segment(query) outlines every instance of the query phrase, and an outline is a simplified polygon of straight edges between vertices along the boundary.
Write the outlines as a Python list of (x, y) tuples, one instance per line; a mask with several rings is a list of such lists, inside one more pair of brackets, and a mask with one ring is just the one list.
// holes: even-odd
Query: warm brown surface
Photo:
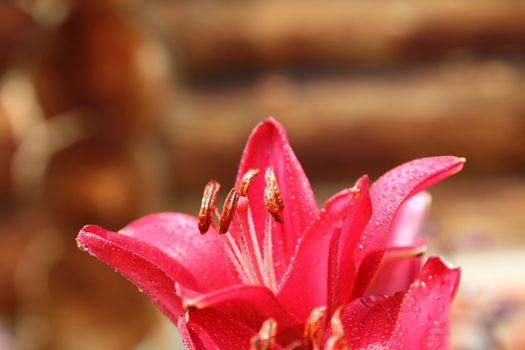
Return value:
[(164, 20), (156, 24), (162, 28), (174, 47), (184, 68), (195, 75), (219, 74), (283, 68), (307, 67), (313, 65), (330, 67), (360, 64), (366, 65), (427, 60), (457, 55), (494, 54), (524, 54), (525, 34), (525, 9), (521, 2), (512, 0), (473, 2), (466, 0), (446, 2), (436, 0), (422, 1), (320, 1), (299, 2), (292, 0), (282, 1), (259, 1), (226, 3), (220, 2), (167, 2), (157, 8), (156, 15)]
[(452, 63), (375, 75), (344, 76), (303, 81), (295, 81), (282, 76), (265, 77), (255, 83), (236, 88), (222, 90), (194, 89), (178, 93), (175, 97), (175, 112), (178, 117), (167, 121), (177, 166), (181, 169), (193, 168), (193, 172), (181, 172), (176, 175), (181, 183), (194, 186), (207, 180), (199, 176), (206, 173), (218, 177), (228, 175), (228, 168), (220, 164), (235, 165), (244, 140), (251, 127), (263, 118), (274, 114), (287, 128), (293, 145), (311, 175), (330, 180), (334, 173), (341, 174), (377, 173), (386, 167), (414, 158), (430, 155), (453, 154), (468, 157), (467, 173), (503, 173), (525, 171), (525, 66), (497, 61), (480, 63)]

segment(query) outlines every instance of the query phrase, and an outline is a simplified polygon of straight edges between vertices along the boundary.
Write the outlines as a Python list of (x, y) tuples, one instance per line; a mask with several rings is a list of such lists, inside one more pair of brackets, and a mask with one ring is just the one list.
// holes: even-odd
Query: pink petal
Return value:
[(465, 161), (464, 159), (451, 156), (443, 156), (418, 159), (401, 165), (388, 172), (376, 181), (371, 188), (370, 192), (373, 208), (373, 214), (360, 243), (364, 248), (357, 251), (355, 260), (360, 267), (354, 287), (353, 296), (357, 297), (365, 291), (379, 265), (391, 231), (394, 218), (400, 206), (410, 197), (449, 176), (453, 175), (461, 169)]
[[(174, 284), (177, 282), (202, 293), (239, 282), (236, 273), (219, 246), (215, 243), (216, 237), (215, 231), (203, 236), (198, 233), (196, 219), (185, 215), (173, 213), (162, 213), (147, 216), (132, 223), (117, 233), (92, 225), (83, 228), (77, 238), (79, 246), (88, 251), (100, 260), (116, 269), (139, 287), (175, 322), (182, 309), (179, 299), (175, 292)], [(194, 258), (199, 254), (201, 255), (199, 259)]]
[[(449, 268), (439, 257), (430, 257), (423, 267), (417, 282), (412, 284), (403, 301), (396, 328), (396, 341), (405, 344), (406, 348), (439, 349), (445, 349), (448, 345), (450, 305), (459, 285), (460, 273), (459, 268)], [(419, 329), (415, 334), (411, 334), (411, 329)]]
[(394, 219), (391, 232), (387, 246), (390, 247), (408, 247), (413, 246), (417, 238), (421, 233), (424, 222), (431, 204), (431, 195), (427, 192), (423, 191), (416, 194), (404, 202), (399, 209), (397, 214)]
[(372, 348), (399, 349), (448, 349), (449, 317), (450, 304), (457, 288), (460, 274), (459, 269), (450, 269), (438, 258), (430, 258), (423, 267), (418, 279), (405, 294), (401, 293), (389, 298), (373, 297), (366, 297), (356, 300), (344, 307), (341, 316), (347, 342), (351, 349)]
[(179, 334), (185, 347), (190, 350), (206, 350), (205, 346), (204, 346), (199, 338), (192, 329), (188, 327), (185, 319), (186, 315), (181, 315), (183, 316), (179, 316), (177, 323), (177, 327), (179, 331)]
[[(314, 307), (327, 305), (331, 308), (333, 302), (334, 286), (337, 277), (336, 273), (337, 253), (343, 220), (348, 217), (366, 216), (366, 204), (361, 199), (367, 197), (367, 192), (366, 188), (368, 179), (364, 177), (357, 181), (357, 187), (360, 192), (360, 196), (356, 196), (354, 191), (349, 189), (341, 191), (328, 200), (324, 206), (317, 220), (308, 228), (300, 242), (293, 263), (290, 268), (287, 278), (278, 293), (279, 300), (291, 313), (304, 322)], [(366, 225), (369, 216), (364, 219)]]
[(236, 284), (240, 282), (238, 275), (219, 242), (218, 235), (212, 226), (206, 235), (201, 235), (198, 230), (196, 218), (185, 214), (165, 212), (148, 215), (133, 222), (118, 232), (123, 235), (128, 236), (157, 248), (191, 273), (195, 278), (198, 285), (196, 287), (185, 285), (199, 292), (207, 292), (230, 285)]
[(346, 303), (352, 292), (352, 287), (358, 271), (360, 262), (359, 258), (361, 253), (365, 249), (367, 237), (363, 234), (372, 214), (372, 205), (369, 193), (367, 176), (358, 181), (359, 197), (356, 202), (352, 211), (345, 217), (342, 228), (341, 238), (339, 243), (338, 262), (337, 261), (338, 268), (337, 275), (332, 278), (336, 279), (334, 292), (335, 300), (334, 305), (340, 305)]
[(421, 266), (421, 258), (426, 246), (422, 245), (418, 246), (402, 248), (388, 248), (385, 252), (378, 269), (371, 282), (365, 294), (392, 295), (396, 293), (406, 291), (416, 278), (419, 273)]
[(281, 191), (284, 207), (282, 214), (283, 224), (273, 223), (273, 237), (274, 257), (277, 279), (279, 280), (287, 268), (295, 248), (298, 239), (305, 230), (316, 217), (318, 213), (318, 208), (308, 180), (302, 168), (288, 142), (286, 131), (275, 119), (269, 118), (257, 126), (248, 139), (239, 168), (236, 182), (236, 186), (238, 186), (244, 173), (250, 169), (255, 168), (259, 169), (261, 173), (257, 176), (251, 184), (248, 193), (248, 197), (250, 201), (250, 207), (254, 218), (256, 230), (259, 236), (259, 242), (263, 241), (264, 224), (267, 213), (263, 200), (263, 193), (265, 188), (264, 173), (267, 168), (272, 167)]
[[(180, 319), (179, 324), (179, 329), (184, 329), (183, 334), (183, 338), (186, 346), (191, 350), (210, 349), (249, 349), (250, 339), (258, 333), (259, 329), (253, 329), (249, 327), (228, 315), (213, 309), (207, 308), (202, 310), (198, 309), (189, 311), (187, 317), (188, 320)], [(279, 350), (284, 349), (278, 343), (272, 349)], [(279, 324), (276, 331), (280, 332)]]
[(284, 309), (271, 291), (265, 287), (253, 285), (236, 285), (205, 295), (195, 296), (192, 292), (178, 286), (178, 294), (182, 299), (185, 306), (189, 309), (203, 309), (212, 308), (221, 312), (249, 327), (258, 330), (263, 322), (271, 317), (277, 322), (279, 329), (278, 339), (281, 343), (285, 344), (301, 338), (303, 329), (302, 324), (292, 316)]
[[(130, 250), (105, 238), (105, 236), (110, 236), (114, 233), (95, 226), (90, 226), (83, 229), (78, 235), (77, 240), (80, 247), (87, 250), (98, 259), (115, 268), (123, 275), (132, 282), (151, 299), (172, 322), (176, 322), (177, 318), (183, 311), (181, 303), (175, 292), (174, 285), (174, 280), (163, 269)], [(161, 261), (167, 258), (161, 253), (154, 253), (152, 250), (150, 257), (154, 259), (158, 257)], [(185, 275), (186, 278), (191, 279), (184, 271), (180, 271), (180, 275)]]

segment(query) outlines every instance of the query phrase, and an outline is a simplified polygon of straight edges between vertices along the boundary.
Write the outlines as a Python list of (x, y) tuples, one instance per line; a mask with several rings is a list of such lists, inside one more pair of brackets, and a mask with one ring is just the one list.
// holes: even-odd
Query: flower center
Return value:
[[(297, 339), (286, 345), (287, 350), (303, 349), (308, 350), (349, 350), (344, 334), (344, 330), (341, 318), (341, 313), (342, 307), (337, 308), (334, 313), (330, 316), (325, 306), (321, 306), (313, 309), (305, 323), (302, 339)], [(272, 350), (276, 340), (279, 330), (279, 326), (275, 320), (271, 318), (264, 321), (261, 326), (260, 331), (250, 339), (250, 350)], [(326, 331), (329, 331), (328, 336), (323, 345), (323, 340)]]
[(220, 242), (243, 282), (247, 284), (258, 285), (263, 285), (276, 292), (278, 287), (276, 277), (273, 258), (272, 237), (272, 220), (282, 223), (281, 212), (284, 208), (281, 193), (272, 167), (265, 170), (265, 180), (266, 184), (263, 199), (267, 213), (265, 222), (262, 246), (259, 242), (247, 195), (250, 184), (259, 173), (259, 169), (250, 169), (243, 176), (238, 188), (232, 188), (227, 196), (220, 215), (216, 207), (217, 194), (221, 185), (214, 180), (210, 180), (204, 189), (203, 197), (200, 210), (198, 227), (201, 234), (206, 233), (211, 225), (215, 226), (213, 222), (213, 213), (218, 218), (219, 224), (218, 230)]

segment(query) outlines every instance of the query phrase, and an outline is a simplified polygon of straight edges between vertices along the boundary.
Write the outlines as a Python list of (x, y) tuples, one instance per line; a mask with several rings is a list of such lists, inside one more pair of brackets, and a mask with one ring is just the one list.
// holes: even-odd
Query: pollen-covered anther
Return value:
[(220, 188), (220, 184), (212, 179), (207, 184), (204, 189), (200, 208), (198, 218), (198, 227), (201, 234), (203, 234), (207, 232), (212, 222), (212, 215), (215, 209), (217, 198), (217, 194)]
[(228, 194), (224, 203), (223, 208), (220, 219), (219, 226), (219, 234), (223, 234), (227, 232), (234, 216), (239, 197), (237, 190), (233, 187)]
[(344, 330), (342, 322), (340, 317), (341, 309), (343, 307), (339, 307), (334, 313), (331, 318), (330, 322), (332, 335), (330, 337), (327, 341), (325, 346), (325, 350), (349, 350), (349, 348), (344, 335)]
[(283, 203), (280, 189), (277, 182), (273, 168), (267, 168), (265, 173), (265, 177), (266, 185), (264, 192), (264, 203), (266, 208), (271, 215), (277, 222), (282, 223), (282, 219), (280, 213), (284, 207)]
[(250, 339), (250, 350), (269, 350), (273, 349), (277, 332), (277, 322), (272, 319), (266, 319), (263, 323), (260, 329), (259, 333)]
[(308, 318), (305, 325), (303, 336), (307, 349), (320, 349), (320, 344), (321, 336), (320, 331), (324, 328), (322, 325), (325, 320), (327, 307), (325, 306), (321, 306), (313, 309)]
[(240, 184), (238, 188), (238, 192), (239, 196), (246, 196), (250, 185), (253, 180), (259, 173), (259, 169), (254, 168), (249, 170), (243, 175)]

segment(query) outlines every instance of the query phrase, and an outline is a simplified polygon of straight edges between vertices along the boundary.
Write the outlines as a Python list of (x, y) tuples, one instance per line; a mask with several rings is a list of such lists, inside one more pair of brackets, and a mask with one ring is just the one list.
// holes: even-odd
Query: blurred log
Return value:
[(486, 54), (506, 54), (525, 53), (525, 8), (521, 2), (512, 0), (474, 2), (466, 0), (444, 2), (436, 0), (426, 1), (394, 1), (382, 0), (373, 2), (363, 1), (311, 1), (298, 3), (294, 1), (212, 2), (163, 2), (152, 17), (163, 19), (158, 22), (183, 62), (192, 75), (206, 75), (212, 73), (228, 74), (234, 72), (307, 65), (344, 66), (359, 63), (373, 64), (426, 58), (431, 60), (451, 54), (463, 53)]
[(11, 62), (18, 52), (24, 48), (24, 44), (26, 44), (34, 27), (34, 23), (28, 14), (23, 11), (17, 6), (10, 2), (0, 2), (0, 74), (4, 73), (4, 69)]
[(15, 147), (11, 127), (9, 121), (5, 112), (2, 104), (0, 102), (0, 199), (4, 197), (8, 192), (11, 182), (11, 162), (13, 155)]
[(291, 142), (308, 174), (317, 179), (332, 179), (367, 173), (377, 173), (397, 164), (418, 157), (442, 154), (453, 154), (468, 157), (467, 172), (494, 173), (525, 170), (525, 99), (525, 67), (498, 62), (471, 64), (453, 64), (373, 76), (359, 76), (296, 82), (284, 77), (267, 78), (252, 85), (224, 90), (200, 89), (178, 94), (175, 100), (175, 116), (166, 127), (175, 157), (175, 163), (180, 170), (175, 176), (182, 186), (202, 186), (210, 176), (229, 181), (233, 178), (244, 142), (250, 131), (258, 122), (270, 115), (276, 116), (288, 129)]
[(141, 23), (131, 16), (127, 7), (117, 6), (112, 2), (83, 0), (74, 2), (65, 21), (59, 25), (44, 46), (41, 56), (37, 57), (34, 78), (36, 91), (46, 117), (51, 118), (74, 109), (86, 109), (91, 111), (91, 124), (97, 129), (98, 133), (110, 138), (128, 138), (154, 125), (166, 86), (165, 76), (167, 68), (163, 49), (153, 40)]

